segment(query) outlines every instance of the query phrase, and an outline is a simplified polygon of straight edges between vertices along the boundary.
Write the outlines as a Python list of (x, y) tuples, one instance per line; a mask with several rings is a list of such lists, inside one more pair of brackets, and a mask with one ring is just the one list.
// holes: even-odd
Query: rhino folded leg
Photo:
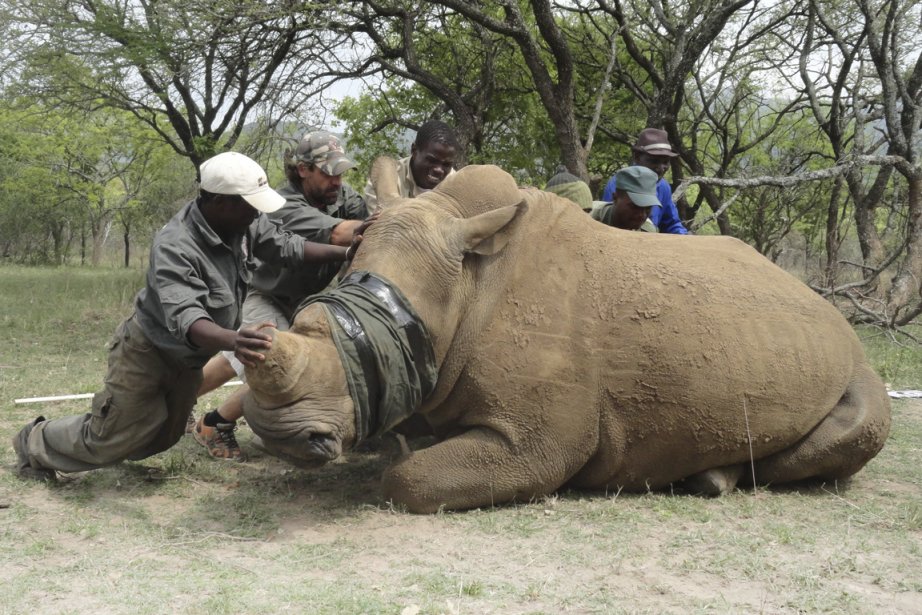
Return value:
[(861, 469), (883, 446), (889, 432), (890, 422), (890, 403), (884, 385), (867, 364), (859, 364), (851, 381), (840, 401), (814, 429), (792, 447), (755, 462), (756, 482), (760, 484), (776, 484), (813, 478), (831, 480), (846, 478)]
[(575, 460), (572, 451), (558, 450), (553, 445), (545, 444), (539, 454), (535, 447), (514, 451), (506, 438), (491, 429), (476, 428), (425, 449), (416, 451), (390, 466), (383, 476), (383, 490), (385, 498), (405, 506), (412, 513), (433, 513), (443, 509), (466, 509), (509, 502), (514, 500), (525, 501), (553, 492), (562, 485), (570, 474), (586, 460)]
[(719, 468), (714, 468), (694, 474), (684, 479), (681, 484), (682, 488), (693, 494), (715, 497), (727, 494), (735, 488), (746, 467), (743, 463)]

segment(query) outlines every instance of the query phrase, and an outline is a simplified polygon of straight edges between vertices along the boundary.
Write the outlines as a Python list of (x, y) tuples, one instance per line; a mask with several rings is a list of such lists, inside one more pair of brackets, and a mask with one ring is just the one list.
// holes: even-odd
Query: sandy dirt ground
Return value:
[[(846, 485), (822, 485), (799, 490), (742, 492), (717, 500), (658, 493), (641, 495), (564, 493), (535, 502), (459, 513), (418, 516), (396, 511), (380, 498), (378, 477), (397, 447), (390, 441), (316, 471), (302, 471), (252, 450), (250, 463), (229, 465), (207, 459), (187, 437), (163, 464), (128, 464), (70, 478), (53, 487), (20, 484), (6, 472), (0, 485), (2, 535), (0, 583), (9, 593), (0, 602), (0, 613), (273, 612), (324, 613), (724, 613), (922, 613), (922, 487), (918, 478), (898, 473), (913, 454), (918, 470), (919, 448), (891, 446)], [(908, 425), (917, 438), (922, 420), (922, 400), (900, 402), (893, 437)], [(248, 429), (240, 429), (241, 441), (247, 447)]]

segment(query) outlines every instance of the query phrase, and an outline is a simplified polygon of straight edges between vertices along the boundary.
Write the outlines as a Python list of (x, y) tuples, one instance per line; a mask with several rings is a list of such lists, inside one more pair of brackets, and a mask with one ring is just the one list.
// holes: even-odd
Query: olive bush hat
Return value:
[(588, 185), (578, 177), (568, 172), (564, 166), (558, 168), (557, 173), (550, 178), (546, 185), (545, 190), (559, 195), (570, 200), (578, 205), (578, 206), (585, 211), (592, 209), (592, 197), (590, 189)]

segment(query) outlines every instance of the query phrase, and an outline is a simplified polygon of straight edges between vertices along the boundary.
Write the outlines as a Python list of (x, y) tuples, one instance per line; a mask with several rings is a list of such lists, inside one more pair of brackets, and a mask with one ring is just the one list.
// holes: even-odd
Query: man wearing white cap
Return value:
[(242, 154), (230, 152), (213, 157), (200, 166), (201, 192), (163, 227), (154, 238), (145, 287), (136, 295), (134, 313), (118, 327), (110, 347), (104, 388), (93, 399), (91, 413), (51, 420), (39, 416), (13, 438), (18, 474), (25, 479), (53, 480), (56, 472), (86, 471), (130, 459), (142, 459), (165, 450), (177, 442), (183, 434), (202, 379), (202, 367), (217, 351), (232, 350), (244, 364), (256, 364), (271, 345), (271, 337), (255, 328), (244, 327), (237, 331), (250, 272), (258, 259), (298, 267), (304, 262), (341, 262), (351, 257), (354, 248), (311, 243), (298, 236), (280, 231), (264, 214), (279, 210), (286, 200), (269, 187), (265, 171), (255, 162)]

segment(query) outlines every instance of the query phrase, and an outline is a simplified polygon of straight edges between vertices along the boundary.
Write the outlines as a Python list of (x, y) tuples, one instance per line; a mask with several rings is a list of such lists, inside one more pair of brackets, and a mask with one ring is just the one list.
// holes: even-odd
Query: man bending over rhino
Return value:
[[(654, 128), (645, 128), (639, 135), (632, 149), (632, 165), (644, 167), (656, 173), (658, 177), (656, 192), (659, 202), (649, 211), (649, 218), (660, 232), (672, 234), (689, 234), (679, 218), (677, 208), (672, 198), (672, 191), (669, 183), (665, 181), (664, 176), (669, 169), (672, 159), (678, 156), (669, 143), (666, 131)], [(613, 176), (605, 186), (602, 199), (607, 202), (612, 201), (617, 185), (617, 177)]]
[(154, 237), (145, 287), (136, 296), (134, 313), (119, 326), (111, 343), (104, 387), (93, 399), (90, 413), (50, 420), (40, 416), (20, 430), (12, 442), (17, 458), (17, 474), (23, 478), (54, 481), (57, 472), (80, 472), (114, 464), (125, 459), (139, 460), (166, 450), (180, 439), (202, 382), (202, 366), (217, 351), (233, 351), (240, 362), (253, 367), (271, 347), (271, 336), (252, 327), (241, 327), (241, 307), (246, 291), (240, 274), (254, 267), (256, 259), (297, 268), (304, 262), (339, 263), (351, 257), (355, 249), (309, 242), (302, 237), (281, 231), (264, 215), (278, 210), (286, 200), (269, 187), (265, 172), (256, 162), (239, 153), (226, 152), (205, 161), (200, 167), (201, 193), (170, 220)]
[(651, 210), (660, 203), (656, 191), (658, 176), (652, 171), (642, 166), (632, 166), (619, 170), (614, 177), (618, 184), (610, 203), (600, 202), (594, 206), (590, 214), (592, 218), (612, 227), (628, 230), (637, 230), (656, 233), (658, 229), (648, 217)]

